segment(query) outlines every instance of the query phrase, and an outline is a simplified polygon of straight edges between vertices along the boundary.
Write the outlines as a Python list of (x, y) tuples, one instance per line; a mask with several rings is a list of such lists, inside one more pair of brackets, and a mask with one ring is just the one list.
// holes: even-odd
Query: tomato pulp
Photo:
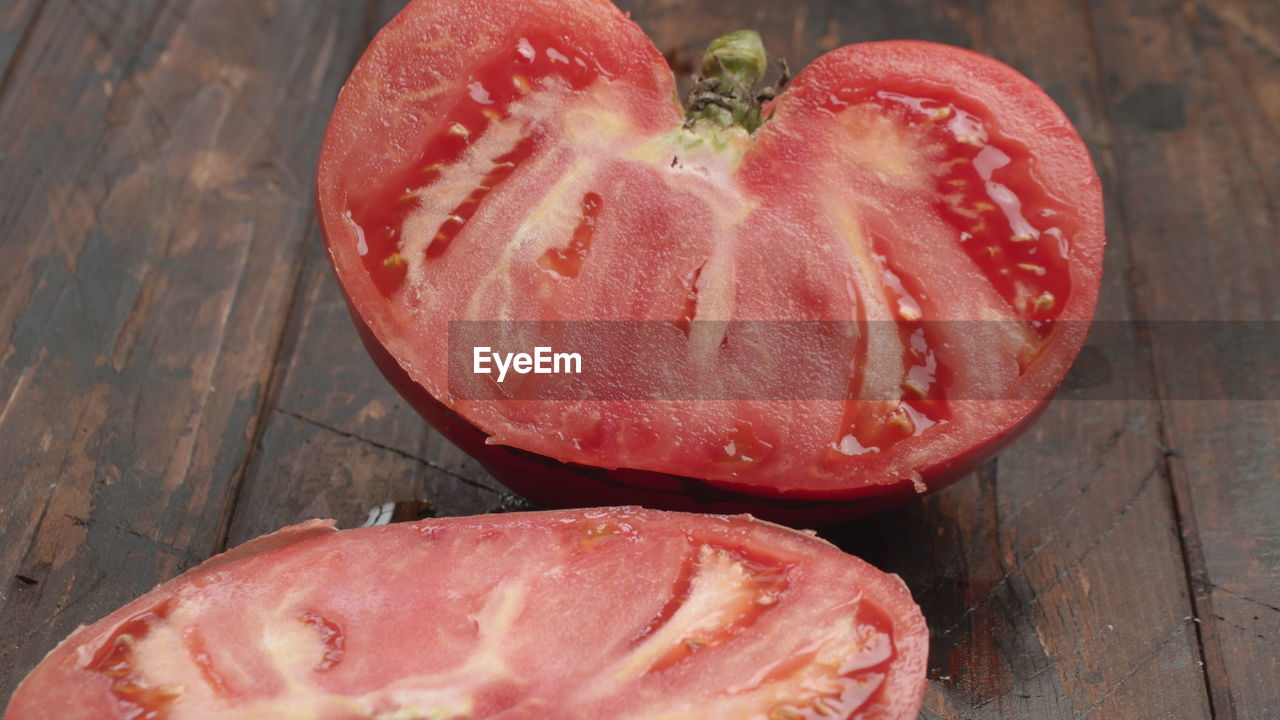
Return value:
[(443, 519), (339, 532), (323, 520), (294, 526), (218, 556), (70, 636), (22, 682), (5, 714), (6, 720), (143, 718), (169, 720), (262, 717), (495, 719), (806, 718), (914, 719), (925, 685), (928, 632), (918, 609), (898, 577), (883, 573), (812, 536), (746, 517), (698, 516), (623, 508)]
[[(635, 24), (604, 0), (541, 0), (516, 5), (454, 1), (413, 2), (375, 40), (342, 92), (325, 139), (318, 179), (318, 212), (333, 263), (363, 340), (384, 372), (425, 417), (516, 491), (549, 507), (632, 502), (678, 509), (751, 512), (791, 522), (823, 522), (863, 514), (942, 486), (975, 468), (1031, 421), (1050, 397), (1082, 345), (1095, 304), (1105, 240), (1099, 183), (1084, 145), (1059, 108), (1034, 83), (997, 61), (962, 49), (911, 40), (858, 44), (823, 55), (764, 107), (759, 128), (686, 118), (664, 59)], [(564, 397), (541, 394), (552, 382), (540, 376), (458, 383), (458, 323), (491, 323), (536, 345), (551, 345), (566, 325), (599, 323), (574, 337), (585, 363), (605, 368)], [(814, 325), (839, 338), (838, 352), (816, 359), (796, 330)], [(785, 392), (815, 377), (835, 380), (835, 393)]]

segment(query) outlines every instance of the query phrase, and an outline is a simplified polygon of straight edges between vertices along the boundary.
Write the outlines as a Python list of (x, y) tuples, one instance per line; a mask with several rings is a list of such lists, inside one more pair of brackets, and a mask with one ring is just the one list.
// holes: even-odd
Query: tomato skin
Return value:
[[(838, 459), (845, 464), (808, 473), (793, 461), (782, 470), (740, 474), (694, 467), (690, 478), (673, 471), (690, 466), (681, 458), (593, 455), (549, 441), (555, 429), (525, 422), (522, 435), (494, 414), (450, 409), (439, 377), (431, 377), (431, 360), (415, 349), (414, 328), (405, 326), (369, 281), (354, 250), (348, 200), (361, 179), (392, 169), (386, 153), (360, 153), (360, 141), (377, 130), (370, 118), (387, 115), (399, 103), (380, 80), (391, 68), (410, 64), (416, 73), (438, 59), (433, 55), (407, 62), (388, 38), (363, 59), (336, 110), (321, 160), (318, 194), (319, 213), (330, 254), (362, 339), (384, 374), (430, 423), (479, 461), (499, 480), (545, 508), (633, 502), (660, 508), (752, 513), (782, 522), (822, 524), (871, 514), (948, 485), (981, 465), (1032, 423), (1047, 403), (1085, 340), (1100, 278), (1104, 237), (1100, 186), (1087, 151), (1067, 119), (1037, 85), (998, 61), (961, 49), (915, 41), (865, 43), (832, 51), (808, 67), (772, 106), (774, 116), (756, 134), (741, 171), (744, 184), (761, 197), (783, 197), (806, 169), (817, 165), (827, 148), (810, 129), (827, 123), (829, 89), (869, 93), (880, 87), (928, 86), (996, 120), (1001, 132), (1029, 148), (1031, 170), (1045, 197), (1064, 202), (1075, 228), (1063, 275), (1072, 292), (1054, 307), (1055, 325), (1039, 355), (1003, 390), (1009, 399), (969, 401), (980, 406), (945, 430), (901, 440), (893, 452)], [(541, 1), (530, 15), (489, 17), (490, 25), (546, 22), (534, 15), (558, 8), (589, 25), (611, 17), (608, 63), (618, 77), (635, 78), (630, 114), (645, 131), (679, 123), (669, 100), (675, 85), (653, 46), (607, 2)], [(438, 17), (445, 3), (417, 2), (388, 28), (388, 37), (413, 22), (424, 28), (452, 26)], [(431, 135), (426, 125), (394, 130), (396, 148), (412, 147)], [(945, 308), (939, 320), (973, 319), (960, 308)], [(460, 14), (488, 17), (472, 3), (458, 3)], [(420, 78), (399, 80), (402, 89), (431, 81)], [(979, 369), (969, 368), (970, 382), (981, 382)], [(463, 60), (447, 60), (455, 70)]]
[(765, 717), (783, 704), (829, 717), (904, 720), (917, 716), (925, 683), (928, 631), (906, 585), (812, 536), (746, 517), (694, 516), (630, 508), (437, 519), (337, 532), (330, 521), (310, 521), (249, 542), (188, 571), (66, 639), (20, 684), (5, 713), (6, 720), (280, 717), (285, 708), (295, 717), (425, 716), (475, 720), (490, 717), (703, 717), (702, 708), (725, 720)]

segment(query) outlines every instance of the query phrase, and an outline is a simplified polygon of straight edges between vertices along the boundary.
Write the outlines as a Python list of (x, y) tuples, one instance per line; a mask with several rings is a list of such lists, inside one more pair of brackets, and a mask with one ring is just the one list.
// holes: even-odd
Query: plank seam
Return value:
[(312, 419), (295, 412), (276, 407), (274, 411), (325, 431), (366, 444), (377, 449), (392, 453), (405, 459), (417, 462), (430, 469), (442, 473), (471, 487), (495, 494), (501, 494), (498, 490), (484, 485), (460, 473), (456, 472), (427, 459), (392, 446), (384, 444)]
[[(1133, 494), (1117, 512), (1104, 530), (1098, 534), (1086, 548), (1078, 554), (1049, 583), (1035, 591), (1029, 600), (1033, 603), (1064, 580), (1078, 567), (1118, 528), (1119, 524), (1132, 510), (1150, 485), (1152, 479), (1161, 473), (1158, 465), (1145, 474)], [(937, 637), (946, 637), (960, 629), (970, 616), (993, 601), (1001, 590), (1014, 578), (1023, 575), (1025, 570), (1039, 555), (1043, 550), (1057, 540), (1065, 523), (1058, 526), (1053, 534), (1032, 549), (1030, 553), (1015, 562), (1013, 566), (1005, 570), (1001, 561), (1003, 574), (982, 598), (966, 607), (961, 616), (954, 624), (939, 633)]]
[[(250, 441), (243, 458), (230, 478), (214, 539), (213, 555), (227, 550), (234, 517), (242, 496), (248, 471), (256, 460), (261, 442), (267, 426), (266, 418), (270, 415), (269, 411), (274, 405), (286, 373), (282, 365), (285, 350), (302, 290), (303, 280), (311, 262), (311, 254), (304, 249), (301, 259), (290, 280), (290, 289), (280, 329), (277, 334), (268, 366), (269, 372), (267, 384), (260, 396), (250, 420)], [(313, 231), (316, 227), (313, 215), (304, 226), (302, 245), (313, 240)]]
[[(226, 494), (212, 554), (225, 551), (230, 541), (231, 532), (250, 471), (258, 460), (262, 440), (269, 424), (270, 410), (277, 410), (276, 401), (288, 371), (283, 362), (291, 334), (297, 330), (298, 319), (295, 312), (303, 292), (304, 279), (312, 261), (312, 253), (304, 251), (293, 278), (282, 325), (276, 339), (276, 345), (272, 353), (268, 383), (251, 418), (251, 440), (243, 458), (232, 475)], [(362, 39), (348, 59), (347, 66), (354, 66), (374, 34), (372, 26), (376, 12), (376, 2), (370, 1), (366, 5), (361, 30)], [(314, 242), (313, 234), (317, 228), (316, 219), (313, 211), (305, 229), (303, 243)]]
[(1095, 701), (1081, 713), (1077, 717), (1084, 718), (1090, 716), (1104, 703), (1118, 692), (1134, 677), (1180, 636), (1186, 629), (1180, 624), (1171, 629), (1157, 644), (1145, 653), (1137, 662), (1132, 669), (1120, 678)]
[(1280, 607), (1275, 606), (1259, 600), (1238, 591), (1233, 590), (1229, 588), (1206, 580), (1205, 585), (1207, 589), (1214, 589), (1256, 605), (1278, 613), (1280, 613)]

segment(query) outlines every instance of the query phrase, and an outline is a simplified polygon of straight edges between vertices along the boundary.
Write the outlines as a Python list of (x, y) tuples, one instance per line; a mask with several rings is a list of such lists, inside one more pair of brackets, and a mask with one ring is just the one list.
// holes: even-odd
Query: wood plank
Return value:
[[(0, 504), (0, 532), (6, 540), (0, 551), (0, 598), (6, 617), (15, 617), (0, 632), (0, 667), (5, 678), (0, 694), (7, 697), (19, 666), (25, 673), (30, 661), (16, 656), (29, 640), (16, 619), (23, 616), (34, 631), (57, 620), (57, 605), (43, 597), (48, 574), (35, 567), (41, 556), (34, 554), (36, 535), (56, 494), (57, 465), (50, 469), (40, 455), (53, 449), (54, 429), (46, 418), (41, 434), (26, 438), (29, 448), (22, 454), (13, 453), (12, 442), (20, 433), (13, 427), (36, 426), (20, 396), (32, 384), (40, 354), (35, 341), (56, 298), (35, 296), (50, 271), (64, 275), (67, 262), (49, 226), (76, 210), (64, 200), (51, 208), (52, 188), (71, 188), (91, 158), (124, 67), (138, 55), (159, 14), (155, 2), (129, 4), (107, 34), (100, 33), (92, 18), (67, 3), (52, 3), (18, 42), (5, 73), (4, 93), (0, 98), (0, 148), (4, 148), (6, 173), (0, 173), (0, 220), (9, 231), (0, 237), (0, 427), (0, 456), (6, 457), (0, 482), (6, 502)], [(44, 543), (41, 554), (45, 566), (66, 566), (80, 538), (72, 537), (61, 543)], [(64, 446), (76, 439), (75, 427), (59, 438)], [(28, 307), (35, 309), (29, 322), (18, 323)], [(81, 221), (80, 235), (87, 235), (87, 222)], [(37, 614), (35, 605), (54, 605)], [(47, 638), (35, 638), (48, 649)], [(67, 117), (83, 119), (79, 122), (64, 122)], [(29, 52), (16, 53), (19, 44)]]
[[(1140, 311), (1150, 318), (1218, 322), (1232, 320), (1280, 320), (1280, 297), (1273, 279), (1280, 273), (1280, 39), (1280, 9), (1274, 4), (1226, 0), (1202, 3), (1128, 1), (1099, 5), (1094, 11), (1099, 50), (1112, 66), (1106, 88), (1117, 132), (1118, 159)], [(1280, 632), (1280, 580), (1275, 571), (1280, 552), (1280, 495), (1274, 488), (1280, 473), (1280, 403), (1240, 401), (1188, 402), (1186, 380), (1230, 371), (1230, 348), (1191, 353), (1181, 339), (1167, 332), (1153, 338), (1153, 359), (1162, 399), (1164, 443), (1176, 451), (1169, 459), (1215, 717), (1224, 718), (1271, 718), (1280, 715), (1280, 661), (1274, 647)], [(1275, 397), (1275, 387), (1256, 386), (1257, 397)]]
[(0, 376), (0, 456), (5, 458), (0, 494), (9, 499), (0, 511), (3, 623), (0, 633), (1, 696), (55, 643), (81, 622), (89, 621), (208, 555), (221, 541), (228, 497), (247, 451), (303, 255), (302, 239), (311, 222), (311, 175), (324, 115), (359, 41), (363, 7), (349, 3), (201, 0), (163, 5), (135, 0), (51, 1), (31, 31), (31, 50), (16, 57), (0, 108), (0, 143), (9, 154), (0, 184), (0, 215), (10, 230), (0, 244), (0, 341), (5, 361)]

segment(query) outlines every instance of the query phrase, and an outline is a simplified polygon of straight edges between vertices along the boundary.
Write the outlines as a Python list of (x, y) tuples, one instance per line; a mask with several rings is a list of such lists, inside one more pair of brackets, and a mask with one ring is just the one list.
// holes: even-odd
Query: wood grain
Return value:
[(302, 257), (302, 238), (311, 222), (311, 168), (324, 117), (314, 109), (331, 103), (347, 63), (361, 44), (359, 8), (353, 5), (212, 0), (166, 4), (136, 1), (61, 2), (50, 0), (31, 29), (28, 50), (15, 56), (0, 114), (0, 137), (7, 152), (0, 211), (9, 229), (0, 248), (0, 347), (6, 348), (0, 378), (0, 457), (21, 471), (3, 474), (3, 613), (0, 652), (5, 697), (21, 675), (63, 635), (210, 554), (220, 544), (228, 499), (249, 445)]
[[(1270, 3), (1226, 2), (1213, 3), (1119, 2), (1097, 6), (1094, 13), (1100, 57), (1110, 69), (1105, 81), (1116, 138), (1122, 222), (1130, 238), (1137, 308), (1146, 317), (1205, 321), (1280, 320), (1280, 299), (1274, 280), (1280, 270), (1280, 103), (1276, 98), (1280, 73), (1280, 9)], [(1185, 347), (1158, 336), (1152, 340), (1152, 358), (1161, 397), (1161, 442), (1171, 449), (1166, 468), (1173, 491), (1214, 715), (1220, 718), (1271, 718), (1280, 715), (1280, 659), (1275, 650), (1280, 633), (1280, 578), (1276, 571), (1280, 550), (1280, 497), (1274, 482), (1280, 475), (1280, 403), (1239, 401), (1189, 402), (1181, 387), (1191, 374), (1230, 371), (1190, 362)], [(1219, 356), (1229, 362), (1230, 348), (1221, 348)]]
[[(310, 190), (320, 134), (339, 85), (371, 36), (404, 0), (9, 0), (0, 11), (0, 263), (0, 697), (64, 634), (222, 548), (301, 519), (325, 515), (358, 526), (372, 507), (394, 500), (425, 501), (440, 515), (510, 508), (512, 500), (477, 464), (430, 430), (378, 375), (353, 330), (312, 219)], [(911, 506), (826, 534), (841, 546), (907, 579), (934, 632), (925, 718), (1267, 718), (1280, 716), (1280, 577), (1279, 402), (1183, 400), (1189, 380), (1187, 350), (1152, 334), (1126, 356), (1157, 400), (1087, 401), (1088, 374), (1074, 375), (1037, 426), (973, 477)], [(619, 0), (685, 77), (710, 38), (741, 27), (760, 28), (773, 57), (787, 57), (794, 70), (844, 43), (908, 36), (967, 46), (1003, 59), (1039, 81), (1069, 114), (1092, 150), (1107, 192), (1110, 240), (1100, 319), (1280, 320), (1280, 5), (1240, 0), (901, 2)]]
[(8, 71), (14, 56), (27, 47), (33, 35), (28, 31), (37, 16), (37, 12), (44, 6), (40, 0), (14, 0), (0, 7), (0, 94), (10, 78)]

